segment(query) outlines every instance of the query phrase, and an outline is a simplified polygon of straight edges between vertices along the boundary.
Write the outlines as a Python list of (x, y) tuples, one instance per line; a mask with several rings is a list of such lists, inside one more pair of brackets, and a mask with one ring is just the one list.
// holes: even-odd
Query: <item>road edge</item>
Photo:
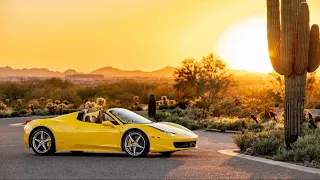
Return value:
[(260, 162), (264, 163), (278, 166), (282, 167), (296, 170), (320, 175), (320, 169), (303, 166), (298, 165), (284, 162), (278, 161), (276, 161), (268, 159), (242, 154), (236, 152), (234, 151), (239, 151), (239, 149), (229, 149), (225, 150), (219, 150), (218, 152), (225, 155), (237, 157), (249, 160)]

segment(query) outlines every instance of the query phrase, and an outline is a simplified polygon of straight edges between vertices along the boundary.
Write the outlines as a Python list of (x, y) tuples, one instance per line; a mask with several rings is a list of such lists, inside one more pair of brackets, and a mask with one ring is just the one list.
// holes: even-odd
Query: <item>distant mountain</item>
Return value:
[(63, 77), (66, 75), (64, 74), (72, 74), (79, 73), (74, 70), (68, 70), (64, 72), (54, 71), (49, 70), (45, 68), (34, 68), (26, 69), (28, 68), (20, 69), (14, 69), (10, 67), (0, 67), (0, 77), (16, 76), (23, 77)]
[(126, 71), (111, 67), (111, 66), (108, 67), (104, 67), (91, 72), (91, 73), (88, 74), (102, 74), (106, 77), (104, 78), (119, 77), (172, 77), (174, 69), (174, 67), (166, 67), (162, 69), (150, 72), (145, 72), (140, 70)]
[[(139, 70), (134, 70), (130, 71), (126, 70), (121, 70), (110, 66), (108, 67), (104, 67), (93, 71), (88, 74), (100, 74), (104, 75), (105, 78), (120, 77), (164, 77), (168, 78), (173, 77), (174, 67), (170, 67), (168, 66), (162, 69), (149, 72), (147, 72)], [(59, 77), (61, 78), (66, 76), (64, 75), (83, 74), (72, 69), (69, 69), (64, 72), (54, 71), (49, 70), (45, 68), (35, 68), (25, 69), (27, 68), (21, 69), (14, 69), (10, 67), (0, 67), (0, 77), (16, 76), (25, 77)], [(232, 70), (232, 71), (236, 76), (247, 77), (265, 77), (266, 75), (267, 74), (250, 72), (243, 70)]]

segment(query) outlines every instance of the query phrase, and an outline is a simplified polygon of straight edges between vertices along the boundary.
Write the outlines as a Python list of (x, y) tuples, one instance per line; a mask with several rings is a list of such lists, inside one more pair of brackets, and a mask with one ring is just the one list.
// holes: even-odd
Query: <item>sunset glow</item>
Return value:
[(230, 68), (234, 69), (238, 69), (251, 71), (258, 72), (272, 72), (272, 67), (269, 59), (268, 50), (267, 34), (266, 23), (266, 19), (262, 16), (255, 16), (231, 25), (222, 35), (219, 40), (217, 44), (217, 50), (222, 59), (226, 61)]
[[(110, 66), (125, 70), (136, 70), (151, 71), (163, 68), (167, 66), (177, 67), (183, 59), (188, 58), (200, 59), (210, 53), (220, 54), (223, 59), (227, 61), (231, 68), (242, 69), (253, 71), (269, 72), (271, 68), (267, 53), (266, 28), (265, 20), (266, 8), (266, 0), (200, 0), (164, 0), (160, 1), (140, 0), (97, 0), (87, 1), (81, 0), (73, 1), (57, 0), (53, 1), (43, 0), (34, 0), (30, 1), (20, 0), (15, 1), (9, 0), (1, 0), (0, 5), (0, 67), (9, 66), (13, 68), (47, 68), (51, 70), (64, 71), (68, 69), (74, 69), (78, 71), (87, 73), (102, 67)], [(316, 0), (308, 0), (311, 12), (311, 23), (318, 23), (320, 2)]]

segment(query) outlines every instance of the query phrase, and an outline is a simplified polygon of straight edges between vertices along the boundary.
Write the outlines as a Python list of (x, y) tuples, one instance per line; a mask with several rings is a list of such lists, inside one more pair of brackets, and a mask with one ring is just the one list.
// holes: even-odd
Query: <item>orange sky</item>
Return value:
[[(185, 58), (190, 57), (199, 58), (215, 51), (216, 44), (222, 34), (230, 25), (257, 15), (266, 15), (266, 0), (89, 0), (0, 0), (0, 66), (9, 66), (16, 68), (44, 67), (53, 70), (63, 71), (70, 68), (83, 72), (88, 72), (104, 66), (111, 66), (126, 70), (140, 69), (150, 71), (168, 66), (176, 66)], [(320, 0), (308, 0), (311, 10), (311, 17), (317, 17), (320, 12)]]

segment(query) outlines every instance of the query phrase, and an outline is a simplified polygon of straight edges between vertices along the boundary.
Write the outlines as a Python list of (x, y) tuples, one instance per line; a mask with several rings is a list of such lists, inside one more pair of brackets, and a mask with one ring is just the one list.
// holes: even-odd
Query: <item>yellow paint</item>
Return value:
[[(172, 123), (153, 123), (152, 126), (173, 132), (178, 134), (169, 135), (150, 126), (151, 124), (123, 124), (120, 120), (115, 117), (108, 111), (106, 112), (120, 124), (113, 126), (103, 126), (105, 125), (80, 121), (76, 119), (78, 112), (65, 115), (50, 119), (44, 119), (34, 120), (25, 125), (24, 130), (24, 142), (27, 148), (30, 148), (29, 143), (29, 138), (33, 129), (42, 126), (48, 128), (53, 133), (55, 141), (56, 151), (77, 151), (100, 152), (122, 152), (121, 144), (123, 135), (129, 130), (136, 129), (142, 130), (147, 135), (150, 145), (150, 152), (156, 152), (177, 151), (186, 150), (191, 148), (174, 148), (174, 142), (179, 142), (196, 141), (198, 136), (185, 127)], [(91, 115), (97, 115), (99, 112), (95, 112)]]

